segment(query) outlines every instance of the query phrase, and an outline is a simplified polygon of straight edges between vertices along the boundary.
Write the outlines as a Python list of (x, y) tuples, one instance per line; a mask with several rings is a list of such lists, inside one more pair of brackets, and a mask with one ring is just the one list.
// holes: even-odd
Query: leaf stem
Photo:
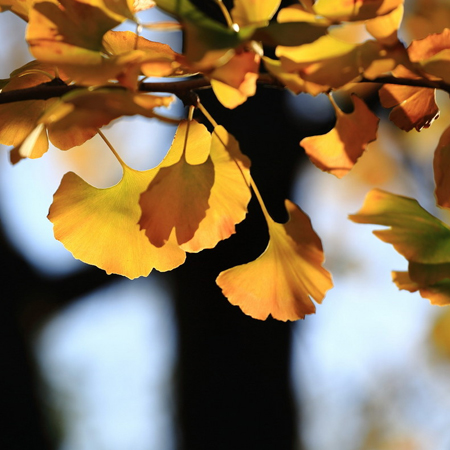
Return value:
[(109, 148), (118, 161), (122, 167), (127, 167), (127, 166), (117, 152), (109, 141), (100, 129), (98, 129), (98, 133), (99, 135)]
[[(245, 181), (249, 183), (249, 185), (252, 189), (257, 199), (267, 223), (273, 223), (273, 220), (268, 212), (262, 197), (259, 191), (255, 182), (250, 173), (249, 180), (243, 175)], [(214, 128), (218, 127), (218, 124), (202, 104), (199, 101), (198, 108), (205, 116)], [(229, 152), (231, 157), (242, 172), (240, 165), (234, 156)], [(216, 135), (224, 146), (226, 149), (227, 145), (220, 139), (220, 137), (217, 133)]]

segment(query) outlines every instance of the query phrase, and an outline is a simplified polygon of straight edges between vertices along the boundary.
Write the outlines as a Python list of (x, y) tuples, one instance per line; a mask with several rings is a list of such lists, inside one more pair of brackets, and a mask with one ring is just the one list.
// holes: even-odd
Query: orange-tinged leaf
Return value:
[(246, 101), (248, 97), (253, 96), (256, 92), (256, 83), (259, 73), (260, 56), (252, 51), (246, 51), (236, 54), (225, 64), (211, 72), (209, 76), (211, 79), (211, 85), (216, 96), (223, 106), (232, 109), (238, 106)]
[(332, 286), (331, 276), (322, 266), (324, 258), (320, 240), (312, 228), (309, 218), (298, 206), (286, 199), (285, 205), (290, 217), (286, 224), (281, 224), (268, 220), (270, 240), (265, 252), (255, 261), (226, 270), (219, 275), (216, 281), (221, 288), (224, 294), (233, 305), (238, 305), (245, 314), (257, 319), (264, 320), (270, 315), (274, 318), (282, 321), (303, 319), (307, 314), (315, 313), (315, 306), (311, 298), (320, 304), (326, 293)]
[(392, 277), (394, 282), (400, 290), (406, 290), (410, 292), (419, 292), (422, 297), (429, 299), (431, 304), (439, 306), (445, 306), (450, 304), (450, 279), (443, 279), (432, 285), (422, 285), (412, 280), (408, 272), (397, 272), (392, 272)]
[(30, 10), (34, 4), (35, 0), (0, 0), (0, 12), (6, 11), (10, 11), (12, 12), (24, 20), (28, 22), (28, 15)]
[(235, 0), (233, 10), (232, 8), (231, 14), (233, 21), (240, 26), (252, 24), (265, 24), (273, 17), (280, 5), (281, 0), (267, 0), (263, 1), (257, 0)]
[(330, 88), (337, 89), (354, 80), (361, 74), (361, 70), (359, 62), (359, 53), (358, 44), (347, 43), (334, 38), (329, 34), (318, 39), (313, 43), (295, 47), (290, 47), (278, 46), (276, 50), (276, 54), (279, 58), (284, 71), (290, 73), (296, 73), (307, 82), (312, 83), (312, 85), (305, 85), (312, 95), (328, 91)]
[[(87, 66), (97, 66), (97, 70), (104, 65), (109, 66), (109, 60), (104, 58), (100, 52), (103, 50), (102, 43), (103, 34), (120, 23), (126, 18), (120, 18), (110, 15), (101, 0), (82, 1), (78, 0), (63, 0), (59, 3), (55, 0), (49, 0), (37, 3), (30, 12), (26, 38), (32, 54), (40, 61), (55, 64), (64, 68), (69, 76), (74, 78), (70, 70), (75, 71), (78, 65)], [(81, 82), (84, 80), (76, 79), (75, 81)]]
[(113, 273), (120, 274), (132, 279), (142, 276), (146, 276), (154, 269), (161, 271), (170, 270), (182, 264), (185, 259), (185, 252), (179, 248), (173, 238), (169, 238), (167, 242), (159, 248), (152, 245), (138, 225), (140, 210), (138, 202), (140, 195), (154, 175), (154, 169), (141, 173), (123, 165), (123, 179), (116, 185), (106, 189), (98, 189), (90, 185), (71, 171), (65, 175), (51, 205), (48, 218), (53, 223), (55, 236), (76, 258), (105, 270), (108, 274)]
[(379, 41), (388, 46), (393, 45), (398, 41), (397, 33), (403, 18), (404, 8), (402, 3), (388, 14), (376, 17), (366, 22), (366, 28), (369, 33)]
[(212, 136), (204, 126), (195, 121), (185, 122), (180, 124), (169, 152), (158, 168), (158, 172), (152, 180), (141, 197), (140, 202), (142, 213), (140, 224), (151, 242), (157, 246), (163, 245), (171, 234), (175, 234), (177, 242), (185, 251), (197, 252), (205, 248), (212, 248), (221, 240), (225, 239), (235, 232), (235, 224), (241, 222), (245, 217), (250, 196), (250, 190), (243, 175), (248, 174), (249, 161), (241, 154), (236, 141), (221, 127), (216, 127)]
[(434, 159), (433, 164), (435, 184), (436, 185), (435, 192), (437, 203), (439, 205), (446, 208), (450, 208), (450, 130), (450, 126), (443, 133), (440, 139), (434, 154)]
[(445, 224), (422, 208), (415, 199), (389, 193), (379, 189), (374, 189), (368, 193), (362, 207), (358, 213), (348, 216), (353, 221), (359, 223), (379, 224), (390, 227), (389, 229), (377, 230), (373, 232), (382, 241), (392, 244), (396, 250), (411, 262), (427, 264), (440, 264), (450, 262), (450, 228)]
[(330, 173), (340, 178), (346, 175), (351, 169), (367, 147), (368, 143), (376, 139), (378, 124), (379, 120), (370, 110), (363, 101), (356, 96), (352, 95), (354, 106), (353, 112), (346, 114), (340, 110), (334, 102), (333, 103), (336, 113), (337, 118), (335, 126), (331, 131), (324, 135), (307, 137), (302, 140), (300, 144), (305, 150), (311, 161), (322, 170)]
[(57, 147), (64, 150), (80, 145), (97, 134), (99, 128), (122, 116), (141, 115), (149, 118), (154, 117), (153, 108), (161, 106), (169, 106), (174, 98), (135, 93), (123, 90), (105, 88), (96, 90), (78, 90), (62, 96), (61, 101), (45, 112), (39, 121), (47, 126), (51, 142)]
[[(386, 84), (380, 88), (379, 93), (381, 104), (386, 108), (394, 107), (390, 114), (389, 118), (396, 126), (405, 131), (409, 131), (414, 128), (418, 131), (431, 125), (433, 121), (439, 117), (439, 109), (435, 100), (435, 89)], [(396, 77), (418, 78), (414, 74), (402, 66), (398, 66), (394, 72)]]
[(319, 0), (315, 3), (313, 8), (316, 14), (337, 21), (356, 21), (365, 20), (386, 14), (390, 12), (404, 2), (401, 0)]

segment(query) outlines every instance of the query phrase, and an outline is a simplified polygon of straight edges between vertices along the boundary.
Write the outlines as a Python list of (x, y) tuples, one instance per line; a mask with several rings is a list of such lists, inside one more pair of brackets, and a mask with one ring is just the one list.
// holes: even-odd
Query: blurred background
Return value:
[[(242, 150), (252, 158), (254, 177), (272, 214), (280, 221), (285, 196), (295, 200), (310, 216), (315, 229), (321, 237), (335, 285), (315, 314), (296, 324), (254, 321), (229, 304), (213, 282), (219, 271), (257, 257), (268, 241), (257, 205), (251, 203), (248, 219), (238, 227), (237, 234), (211, 251), (189, 256), (187, 263), (176, 271), (133, 281), (110, 275), (76, 261), (53, 236), (47, 212), (63, 174), (72, 170), (97, 187), (111, 186), (121, 178), (120, 170), (100, 139), (65, 152), (52, 148), (40, 160), (25, 160), (12, 167), (7, 147), (0, 154), (0, 194), (2, 297), (0, 304), (1, 398), (0, 448), (11, 450), (200, 450), (204, 449), (357, 450), (447, 450), (450, 446), (450, 310), (432, 306), (418, 295), (399, 291), (391, 281), (390, 270), (406, 270), (406, 260), (371, 234), (372, 227), (353, 224), (346, 217), (360, 208), (367, 192), (374, 186), (416, 198), (430, 212), (443, 216), (433, 205), (432, 153), (450, 118), (448, 97), (438, 96), (441, 116), (429, 130), (405, 133), (391, 125), (371, 89), (365, 91), (366, 98), (382, 117), (378, 141), (372, 144), (349, 175), (341, 180), (319, 171), (305, 159), (298, 144), (303, 136), (327, 132), (334, 123), (333, 111), (327, 99), (265, 89), (232, 113), (219, 106), (210, 92), (201, 93), (201, 99), (216, 120), (238, 138)], [(105, 134), (125, 161), (133, 168), (145, 170), (158, 164), (169, 147), (175, 127), (139, 118), (126, 118), (106, 128)], [(32, 59), (24, 41), (25, 23), (9, 12), (0, 14), (0, 79)], [(408, 42), (420, 32), (439, 32), (450, 16), (447, 2), (409, 2), (404, 39)], [(143, 31), (149, 39), (167, 42), (177, 51), (181, 50), (180, 35)], [(142, 15), (143, 22), (161, 19), (160, 12), (152, 10)], [(172, 117), (183, 117), (184, 107), (177, 103), (169, 112)]]

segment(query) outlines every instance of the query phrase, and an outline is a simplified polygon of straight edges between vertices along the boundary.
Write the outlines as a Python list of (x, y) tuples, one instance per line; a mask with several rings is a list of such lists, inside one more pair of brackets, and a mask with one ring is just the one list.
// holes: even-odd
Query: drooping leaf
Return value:
[[(444, 306), (450, 304), (450, 279), (446, 278), (439, 281), (431, 285), (422, 285), (412, 280), (408, 272), (397, 272), (392, 272), (392, 277), (394, 282), (400, 290), (406, 290), (413, 293), (418, 291), (422, 297), (430, 300), (431, 304), (440, 306)], [(433, 270), (433, 265), (429, 267)]]
[(450, 81), (450, 29), (446, 28), (442, 33), (429, 35), (425, 39), (414, 41), (411, 44), (408, 50), (411, 61), (420, 64), (424, 71), (449, 83)]
[(318, 0), (313, 7), (315, 13), (319, 15), (335, 21), (358, 21), (370, 19), (379, 16), (381, 16), (390, 12), (403, 3), (403, 0), (322, 0)]
[(435, 184), (436, 185), (435, 192), (437, 204), (448, 209), (450, 206), (450, 134), (450, 126), (442, 134), (434, 154), (434, 159), (433, 164)]
[(300, 319), (315, 312), (315, 306), (311, 298), (320, 304), (326, 293), (332, 286), (331, 276), (322, 266), (324, 258), (320, 240), (312, 228), (309, 217), (293, 203), (287, 200), (285, 204), (290, 216), (289, 221), (285, 224), (280, 224), (268, 219), (270, 240), (265, 252), (255, 261), (226, 270), (219, 275), (216, 281), (221, 288), (224, 294), (232, 304), (239, 306), (243, 312), (256, 319), (265, 320), (270, 314), (273, 318), (284, 321)]
[[(19, 146), (33, 131), (36, 127), (38, 120), (45, 110), (49, 108), (57, 102), (57, 98), (47, 100), (30, 100), (0, 105), (0, 143), (9, 146)], [(11, 73), (10, 77), (5, 83), (3, 90), (5, 92), (33, 87), (40, 85), (40, 84), (50, 82), (51, 78), (56, 76), (55, 67), (51, 65), (41, 63), (36, 61), (32, 61)], [(43, 133), (39, 132), (35, 133), (33, 147), (28, 153), (28, 157), (33, 158), (37, 158), (43, 155), (48, 149), (48, 142), (44, 129)], [(59, 73), (59, 77), (66, 78), (64, 74)], [(12, 161), (17, 162), (14, 156)]]
[[(381, 87), (379, 91), (379, 95), (381, 103), (385, 108), (393, 108), (389, 117), (392, 122), (402, 130), (409, 131), (414, 128), (418, 131), (424, 128), (431, 126), (432, 122), (439, 117), (439, 109), (435, 100), (435, 89), (416, 87), (401, 85), (386, 84)], [(393, 73), (397, 77), (403, 77), (415, 79), (419, 78), (403, 66), (398, 66)]]
[(407, 290), (411, 292), (419, 291), (421, 296), (430, 300), (432, 304), (441, 305), (450, 304), (450, 228), (445, 224), (422, 208), (416, 200), (388, 193), (379, 189), (375, 189), (368, 193), (363, 206), (359, 212), (348, 217), (356, 223), (368, 223), (389, 226), (388, 230), (377, 230), (372, 233), (385, 242), (392, 244), (396, 250), (408, 260), (408, 272), (392, 272), (393, 280), (399, 289)]
[(110, 273), (120, 274), (132, 279), (142, 276), (146, 276), (154, 269), (161, 271), (171, 270), (185, 262), (185, 252), (180, 249), (172, 236), (162, 247), (156, 247), (149, 242), (143, 230), (139, 229), (138, 221), (140, 215), (139, 196), (146, 188), (154, 173), (154, 169), (141, 173), (123, 165), (123, 179), (116, 185), (106, 189), (98, 189), (90, 185), (71, 171), (65, 175), (51, 205), (48, 218), (53, 223), (55, 238), (61, 241), (74, 257), (86, 263), (94, 265)]
[(370, 110), (363, 101), (353, 94), (352, 97), (354, 108), (353, 112), (346, 114), (332, 101), (336, 114), (336, 123), (334, 128), (324, 135), (314, 136), (304, 138), (300, 143), (313, 163), (322, 170), (341, 178), (349, 172), (366, 148), (368, 144), (376, 139), (379, 120)]
[(253, 96), (256, 92), (256, 84), (259, 74), (260, 56), (252, 51), (244, 51), (236, 54), (225, 64), (212, 71), (210, 75), (212, 88), (216, 96), (223, 106), (232, 109), (238, 106), (246, 101), (248, 97)]
[[(145, 117), (154, 117), (153, 108), (161, 106), (168, 106), (173, 101), (172, 97), (163, 97), (109, 88), (95, 90), (83, 89), (70, 92), (54, 103), (41, 114), (33, 126), (42, 125), (47, 129), (50, 141), (61, 150), (66, 150), (82, 144), (97, 134), (98, 129), (108, 124), (113, 120), (125, 115), (141, 115)], [(20, 141), (13, 151), (12, 158), (16, 161), (31, 154), (38, 155), (37, 150), (32, 148), (34, 141)], [(45, 151), (49, 148), (47, 143)], [(37, 145), (41, 141), (35, 141)]]
[(380, 224), (391, 228), (372, 232), (382, 241), (392, 244), (397, 251), (405, 257), (408, 261), (426, 264), (438, 264), (450, 262), (450, 228), (445, 224), (422, 208), (416, 200), (406, 197), (389, 193), (379, 189), (374, 189), (368, 193), (362, 207), (358, 213), (349, 216), (350, 220), (359, 223)]
[(169, 152), (158, 168), (158, 172), (149, 184), (147, 189), (142, 195), (140, 201), (142, 212), (140, 223), (150, 241), (157, 246), (163, 245), (173, 233), (180, 247), (189, 252), (197, 252), (205, 248), (213, 248), (219, 241), (227, 238), (235, 232), (235, 225), (245, 218), (248, 203), (250, 199), (250, 191), (244, 176), (248, 174), (249, 160), (240, 153), (237, 141), (221, 127), (216, 127), (212, 136), (204, 126), (195, 121), (180, 124)]

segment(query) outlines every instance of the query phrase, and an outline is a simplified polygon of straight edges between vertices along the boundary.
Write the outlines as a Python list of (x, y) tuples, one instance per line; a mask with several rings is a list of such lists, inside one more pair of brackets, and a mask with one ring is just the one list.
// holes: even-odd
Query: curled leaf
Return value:
[(313, 163), (322, 170), (330, 173), (339, 178), (343, 177), (349, 172), (366, 148), (368, 144), (376, 139), (377, 131), (379, 120), (370, 110), (363, 101), (356, 96), (352, 95), (354, 106), (353, 112), (346, 114), (340, 110), (338, 106), (333, 102), (332, 103), (336, 112), (337, 120), (334, 128), (324, 135), (314, 136), (304, 138), (300, 143)]
[(323, 300), (326, 291), (332, 287), (331, 275), (322, 266), (324, 258), (320, 240), (312, 228), (309, 218), (298, 206), (286, 199), (285, 205), (290, 217), (286, 224), (279, 224), (270, 219), (268, 223), (270, 240), (265, 252), (255, 261), (226, 270), (219, 275), (216, 281), (221, 288), (223, 293), (233, 305), (239, 306), (243, 312), (256, 319), (265, 320), (270, 314), (273, 318), (284, 321), (300, 319), (315, 312), (315, 306), (311, 298), (319, 303)]

